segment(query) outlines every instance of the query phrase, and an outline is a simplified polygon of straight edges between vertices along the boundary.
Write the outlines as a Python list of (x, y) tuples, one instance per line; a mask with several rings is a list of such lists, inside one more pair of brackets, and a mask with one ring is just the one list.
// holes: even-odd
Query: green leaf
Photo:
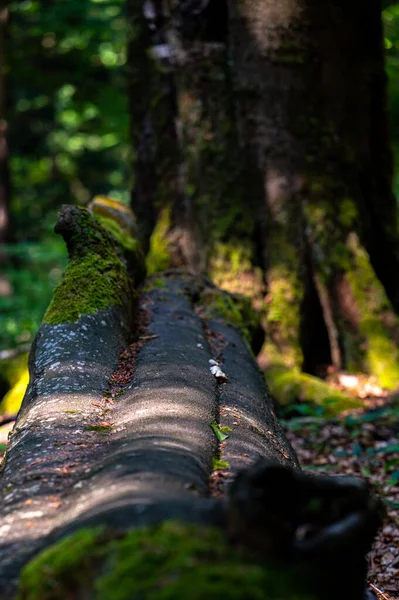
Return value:
[[(223, 433), (228, 433), (232, 431), (232, 428), (228, 426), (219, 426), (219, 430)], [(228, 437), (227, 435), (226, 437)]]
[(229, 469), (229, 463), (225, 461), (221, 461), (221, 460), (214, 458), (212, 458), (212, 464), (213, 470)]
[(227, 439), (229, 436), (223, 433), (219, 428), (219, 427), (215, 421), (210, 422), (210, 426), (214, 432), (219, 442), (221, 442)]

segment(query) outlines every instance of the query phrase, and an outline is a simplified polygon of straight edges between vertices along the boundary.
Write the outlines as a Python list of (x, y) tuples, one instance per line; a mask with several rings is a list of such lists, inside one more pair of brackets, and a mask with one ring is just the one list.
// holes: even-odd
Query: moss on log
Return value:
[(134, 296), (133, 285), (139, 283), (144, 274), (143, 258), (138, 243), (120, 223), (112, 217), (111, 212), (107, 218), (101, 214), (98, 221), (85, 209), (65, 206), (61, 211), (55, 231), (63, 236), (68, 248), (69, 256), (69, 263), (63, 278), (56, 288), (50, 305), (43, 319), (44, 323), (51, 325), (69, 322), (76, 322), (80, 315), (91, 314), (117, 305), (128, 306)]
[(120, 535), (108, 531), (104, 528), (85, 529), (63, 540), (34, 558), (23, 570), (17, 600), (65, 600), (65, 598), (103, 600), (131, 600), (135, 598), (144, 598), (154, 600), (218, 600), (222, 597), (227, 600), (263, 600), (311, 600), (315, 597), (304, 590), (297, 573), (262, 565), (251, 555), (230, 545), (222, 531), (213, 528), (170, 522), (156, 526), (146, 527)]

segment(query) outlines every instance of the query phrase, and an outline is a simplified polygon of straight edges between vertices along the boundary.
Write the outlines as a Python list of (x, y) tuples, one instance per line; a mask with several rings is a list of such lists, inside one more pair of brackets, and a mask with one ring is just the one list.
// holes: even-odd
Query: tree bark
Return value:
[(144, 3), (134, 0), (128, 0), (126, 6), (130, 29), (128, 47), (127, 68), (128, 90), (133, 156), (133, 179), (131, 199), (131, 205), (140, 223), (140, 238), (145, 251), (149, 250), (150, 238), (162, 214), (168, 220), (175, 204), (182, 193), (179, 168), (180, 161), (177, 125), (176, 97), (172, 72), (172, 58), (166, 31), (168, 14), (163, 2), (157, 1)]
[[(270, 368), (269, 379), (272, 389), (279, 377), (287, 374), (283, 367), (299, 371), (304, 367), (314, 371), (323, 338), (328, 351), (328, 360), (337, 368), (365, 371), (377, 377), (384, 387), (395, 388), (399, 380), (399, 363), (396, 345), (398, 322), (388, 298), (397, 308), (397, 284), (392, 275), (397, 269), (396, 211), (391, 190), (391, 155), (386, 131), (384, 62), (379, 2), (345, 3), (333, 1), (320, 5), (312, 0), (275, 2), (230, 1), (230, 26), (235, 95), (242, 146), (246, 157), (247, 179), (252, 205), (262, 229), (263, 266), (268, 287), (267, 338), (263, 354), (263, 362)], [(315, 310), (322, 316), (324, 337), (313, 327)], [(357, 18), (360, 8), (365, 16), (361, 24)]]
[[(174, 3), (161, 28), (170, 56), (169, 68), (175, 104), (177, 150), (172, 159), (180, 192), (166, 202), (146, 198), (145, 211), (154, 211), (148, 264), (161, 269), (170, 264), (208, 273), (219, 286), (231, 292), (245, 294), (260, 312), (267, 338), (259, 361), (267, 370), (272, 393), (283, 402), (303, 397), (318, 402), (330, 397), (332, 411), (356, 404), (308, 374), (326, 374), (328, 368), (367, 372), (389, 390), (398, 386), (399, 376), (397, 301), (397, 282), (391, 275), (397, 264), (396, 210), (391, 188), (392, 163), (386, 124), (384, 61), (379, 3), (371, 0), (363, 7), (364, 23), (357, 20), (361, 2), (349, 5), (332, 0), (323, 7), (310, 0), (283, 2), (277, 11), (273, 2), (229, 1), (228, 7), (223, 3)], [(149, 179), (152, 185), (172, 187), (158, 173)]]

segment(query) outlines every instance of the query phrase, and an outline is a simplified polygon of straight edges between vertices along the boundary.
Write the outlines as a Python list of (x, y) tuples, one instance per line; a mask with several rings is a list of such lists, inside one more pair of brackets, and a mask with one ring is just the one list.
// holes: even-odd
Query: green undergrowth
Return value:
[(228, 544), (222, 530), (207, 527), (167, 522), (156, 526), (144, 527), (120, 536), (111, 533), (102, 528), (85, 529), (64, 539), (35, 557), (24, 569), (21, 577), (17, 600), (63, 600), (70, 598), (76, 600), (192, 600), (265, 600), (311, 600), (311, 596), (300, 589), (299, 581), (287, 568), (283, 571), (258, 564), (254, 558)]
[[(2, 267), (2, 276), (10, 283), (10, 294), (0, 297), (0, 349), (12, 349), (24, 344), (31, 342), (39, 327), (52, 296), (54, 288), (59, 282), (67, 263), (67, 253), (62, 239), (58, 239), (53, 233), (48, 232), (42, 242), (22, 242), (13, 244), (4, 248), (6, 260)], [(50, 212), (48, 217), (54, 219), (55, 215)]]
[(94, 313), (99, 310), (127, 303), (133, 292), (129, 278), (127, 274), (126, 267), (118, 253), (115, 244), (105, 230), (90, 215), (85, 209), (76, 209), (76, 223), (71, 232), (62, 233), (67, 242), (70, 260), (63, 278), (56, 288), (50, 305), (43, 319), (45, 323), (52, 325), (68, 322), (75, 322), (81, 315)]

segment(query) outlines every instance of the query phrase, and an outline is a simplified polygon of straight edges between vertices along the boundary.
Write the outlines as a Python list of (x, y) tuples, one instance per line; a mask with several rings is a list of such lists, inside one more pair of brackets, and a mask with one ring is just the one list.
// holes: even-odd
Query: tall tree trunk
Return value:
[[(169, 266), (170, 254), (160, 238), (169, 231), (173, 216), (182, 212), (176, 207), (183, 208), (183, 188), (181, 178), (181, 164), (177, 114), (175, 83), (173, 73), (174, 59), (167, 32), (169, 12), (163, 0), (155, 0), (144, 3), (136, 0), (127, 0), (126, 4), (130, 30), (128, 49), (128, 66), (127, 70), (132, 144), (133, 148), (133, 169), (134, 179), (132, 187), (131, 205), (141, 225), (140, 235), (144, 249), (153, 255), (158, 251), (159, 269)], [(155, 229), (156, 241), (151, 244), (150, 239)], [(163, 255), (160, 251), (159, 244), (163, 249)], [(173, 262), (179, 262), (177, 257)]]
[[(170, 26), (182, 35), (175, 38), (179, 47), (176, 54), (179, 58), (175, 71), (182, 153), (184, 164), (184, 182), (186, 201), (190, 207), (191, 221), (195, 223), (195, 227), (188, 228), (197, 247), (197, 252), (191, 252), (191, 256), (196, 256), (197, 262), (190, 265), (195, 270), (204, 270), (210, 272), (213, 278), (224, 277), (235, 259), (238, 263), (246, 260), (251, 270), (255, 252), (253, 245), (253, 219), (247, 214), (243, 194), (241, 166), (234, 121), (234, 108), (232, 103), (230, 75), (228, 69), (226, 39), (220, 30), (213, 31), (203, 19), (193, 20), (190, 31), (187, 13), (177, 11), (178, 18)], [(226, 5), (219, 0), (218, 7), (226, 21)], [(232, 272), (231, 283), (235, 276)]]
[[(322, 4), (308, 0), (285, 0), (277, 5), (271, 0), (255, 3), (248, 0), (230, 0), (230, 24), (235, 93), (242, 145), (246, 156), (247, 182), (251, 184), (251, 201), (262, 229), (263, 264), (268, 288), (268, 337), (262, 358), (269, 369), (269, 383), (280, 393), (297, 389), (302, 366), (314, 367), (322, 338), (315, 327), (315, 308), (321, 311), (331, 361), (336, 367), (363, 370), (374, 375), (388, 388), (397, 387), (399, 380), (399, 361), (397, 348), (398, 322), (374, 268), (385, 285), (390, 298), (397, 308), (398, 285), (385, 265), (387, 260), (390, 270), (397, 262), (396, 214), (390, 185), (391, 163), (385, 116), (385, 84), (381, 29), (379, 3), (373, 0), (346, 3), (335, 0)], [(385, 242), (376, 242), (383, 234)], [(358, 20), (359, 10), (365, 17)]]
[[(152, 2), (145, 19), (137, 3), (128, 3), (130, 18), (136, 25), (130, 43), (129, 60), (129, 84), (131, 104), (132, 137), (135, 156), (135, 181), (131, 204), (141, 224), (145, 247), (149, 249), (148, 264), (150, 272), (170, 266), (183, 266), (194, 272), (207, 270), (212, 262), (217, 265), (215, 248), (220, 245), (223, 255), (230, 255), (235, 247), (236, 263), (241, 251), (243, 228), (248, 228), (249, 218), (245, 219), (239, 187), (240, 168), (233, 123), (233, 110), (230, 93), (225, 40), (226, 32), (215, 26), (212, 18), (207, 19), (208, 27), (203, 27), (202, 9), (207, 10), (207, 2), (198, 2), (198, 7), (177, 2), (168, 2), (168, 9), (160, 2)], [(223, 23), (225, 30), (227, 22), (227, 2), (220, 2)], [(240, 223), (239, 232), (232, 236), (233, 222)]]
[[(164, 262), (208, 272), (220, 287), (246, 295), (261, 312), (267, 336), (260, 359), (268, 371), (268, 381), (273, 393), (282, 401), (300, 397), (317, 400), (331, 396), (331, 389), (303, 372), (319, 374), (326, 365), (374, 374), (383, 386), (394, 389), (399, 383), (398, 322), (391, 305), (398, 309), (398, 285), (392, 276), (399, 258), (396, 231), (396, 210), (391, 189), (392, 164), (386, 126), (384, 62), (379, 4), (375, 1), (346, 3), (332, 0), (322, 6), (311, 0), (285, 0), (277, 5), (271, 1), (230, 0), (226, 3), (212, 0), (195, 4), (174, 2), (159, 29), (166, 43), (172, 82), (165, 97), (174, 98), (174, 110), (167, 112), (149, 100), (160, 86), (146, 87), (146, 106), (154, 106), (154, 122), (171, 121), (177, 125), (167, 146), (158, 145), (153, 164), (161, 165), (166, 149), (175, 187), (157, 166), (149, 180), (151, 186), (169, 190), (165, 197), (154, 193), (132, 203), (135, 210), (153, 211), (150, 262), (164, 268)], [(138, 66), (140, 47), (147, 66), (140, 73), (159, 72), (149, 64), (148, 40), (132, 53)], [(364, 22), (358, 22), (359, 9), (364, 13)], [(172, 210), (160, 212), (159, 207), (170, 205)], [(136, 122), (145, 122), (145, 110)], [(139, 166), (141, 149), (137, 142)], [(342, 406), (341, 397), (332, 398)]]

